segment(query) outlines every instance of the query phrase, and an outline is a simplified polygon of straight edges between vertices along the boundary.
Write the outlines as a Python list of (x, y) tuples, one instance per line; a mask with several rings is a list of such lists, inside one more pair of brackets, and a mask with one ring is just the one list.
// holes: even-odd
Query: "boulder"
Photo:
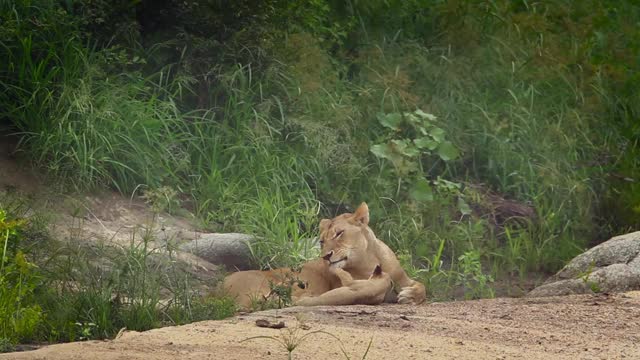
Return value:
[(618, 236), (594, 247), (573, 259), (561, 270), (542, 285), (531, 291), (527, 296), (532, 297), (554, 296), (586, 293), (609, 292), (621, 292), (640, 289), (640, 231)]
[(239, 233), (206, 233), (201, 235), (196, 239), (185, 243), (180, 246), (180, 250), (191, 253), (211, 263), (225, 266), (229, 271), (240, 270), (248, 270), (257, 268), (252, 259), (251, 252), (248, 244), (255, 239), (253, 236)]

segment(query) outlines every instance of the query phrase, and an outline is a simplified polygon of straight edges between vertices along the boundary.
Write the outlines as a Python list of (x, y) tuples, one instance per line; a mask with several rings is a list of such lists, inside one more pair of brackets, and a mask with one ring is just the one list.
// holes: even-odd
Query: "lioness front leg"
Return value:
[(395, 269), (391, 273), (391, 277), (394, 283), (394, 289), (397, 295), (393, 300), (398, 303), (403, 304), (413, 303), (414, 304), (420, 304), (426, 300), (426, 287), (420, 282), (412, 279), (408, 276), (395, 257), (394, 257), (389, 260), (388, 268)]
[(380, 264), (376, 266), (368, 280), (353, 280), (351, 275), (342, 269), (337, 269), (334, 273), (343, 281), (343, 286), (329, 291), (316, 297), (305, 297), (295, 302), (296, 305), (305, 306), (330, 305), (354, 305), (358, 304), (369, 305), (376, 305), (382, 303), (385, 298), (385, 294), (391, 289), (392, 285), (391, 278), (387, 273), (383, 273)]
[(414, 304), (420, 304), (426, 300), (426, 290), (425, 286), (421, 283), (417, 281), (409, 279), (410, 285), (402, 287), (398, 295), (397, 302), (401, 304), (413, 303)]
[(359, 295), (355, 289), (350, 289), (349, 286), (353, 285), (354, 281), (352, 275), (340, 268), (330, 268), (329, 271), (333, 274), (338, 277), (342, 286), (332, 290), (318, 296), (311, 296), (294, 299), (294, 304), (301, 306), (333, 305), (346, 305), (355, 304)]

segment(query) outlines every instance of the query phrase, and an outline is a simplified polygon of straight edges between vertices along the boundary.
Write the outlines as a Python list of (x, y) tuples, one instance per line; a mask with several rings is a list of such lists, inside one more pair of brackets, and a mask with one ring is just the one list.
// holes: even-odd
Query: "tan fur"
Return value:
[(295, 305), (304, 306), (334, 305), (353, 305), (357, 304), (366, 305), (377, 305), (384, 301), (386, 293), (391, 289), (392, 285), (390, 276), (386, 273), (382, 272), (379, 264), (367, 280), (354, 280), (349, 273), (339, 268), (332, 270), (341, 280), (342, 287), (331, 290), (318, 296), (308, 297), (304, 297), (295, 303)]
[[(293, 275), (306, 284), (305, 290), (294, 285), (293, 297), (296, 303), (307, 297), (317, 296), (342, 286), (342, 281), (338, 274), (345, 275), (335, 269), (340, 269), (347, 273), (355, 280), (368, 280), (372, 269), (379, 265), (390, 278), (398, 291), (397, 297), (387, 298), (386, 301), (396, 301), (400, 303), (422, 303), (426, 298), (426, 291), (424, 285), (408, 277), (391, 249), (376, 237), (368, 225), (369, 219), (369, 211), (366, 203), (362, 203), (354, 213), (346, 213), (331, 219), (320, 220), (320, 236), (323, 258), (304, 263), (300, 272)], [(252, 298), (267, 296), (270, 292), (269, 281), (282, 282), (291, 273), (291, 269), (277, 269), (268, 271), (245, 271), (232, 274), (225, 279), (223, 286), (226, 291), (237, 299), (240, 306), (248, 309)], [(342, 302), (339, 295), (335, 300)]]
[[(329, 271), (328, 263), (321, 259), (318, 259), (304, 263), (300, 271), (295, 271), (285, 268), (261, 271), (255, 270), (235, 272), (226, 277), (223, 283), (223, 288), (226, 294), (230, 295), (235, 298), (239, 307), (243, 309), (250, 309), (252, 302), (268, 296), (271, 290), (270, 284), (281, 284), (291, 280), (296, 280), (292, 285), (292, 297), (295, 299), (305, 296), (318, 296), (336, 287), (340, 287), (340, 280), (336, 275)], [(297, 279), (304, 287), (304, 289), (299, 286)]]

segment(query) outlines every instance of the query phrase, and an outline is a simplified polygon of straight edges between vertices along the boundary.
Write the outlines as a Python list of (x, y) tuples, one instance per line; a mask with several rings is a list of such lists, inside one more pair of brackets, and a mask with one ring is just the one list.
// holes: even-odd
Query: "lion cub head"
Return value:
[(369, 242), (368, 238), (372, 236), (370, 228), (368, 227), (369, 217), (369, 210), (366, 203), (362, 203), (353, 214), (347, 213), (338, 216), (332, 219), (324, 219), (320, 221), (320, 240), (322, 257), (329, 262), (330, 267), (345, 269), (349, 269), (366, 260), (367, 253), (367, 249)]

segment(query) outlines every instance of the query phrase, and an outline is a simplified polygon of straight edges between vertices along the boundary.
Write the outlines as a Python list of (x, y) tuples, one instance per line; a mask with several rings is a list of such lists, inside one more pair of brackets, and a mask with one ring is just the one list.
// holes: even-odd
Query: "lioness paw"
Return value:
[(397, 302), (400, 304), (407, 304), (411, 303), (416, 304), (420, 304), (426, 300), (426, 291), (424, 285), (417, 282), (413, 284), (415, 285), (405, 287), (401, 289), (400, 293), (398, 294), (398, 298)]
[(400, 304), (407, 304), (414, 303), (414, 297), (410, 288), (405, 288), (408, 290), (402, 290), (398, 295), (397, 302)]

